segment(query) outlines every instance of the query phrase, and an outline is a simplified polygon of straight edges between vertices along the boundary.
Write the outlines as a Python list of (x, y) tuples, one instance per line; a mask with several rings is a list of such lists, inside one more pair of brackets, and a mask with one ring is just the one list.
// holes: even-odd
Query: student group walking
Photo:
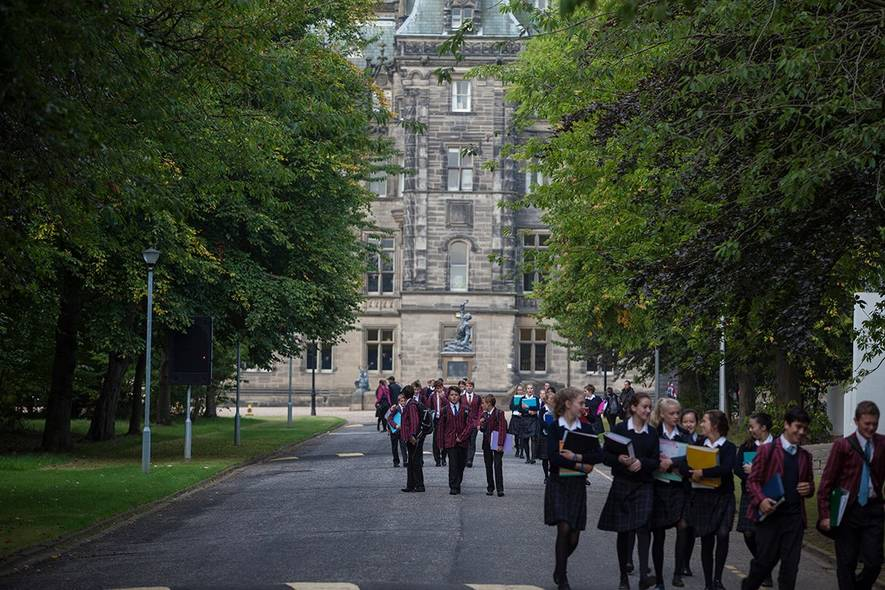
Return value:
[[(704, 590), (725, 590), (722, 580), (734, 520), (752, 557), (740, 590), (773, 587), (772, 573), (778, 565), (777, 589), (794, 590), (807, 526), (806, 500), (816, 495), (811, 453), (801, 447), (811, 421), (806, 411), (795, 406), (776, 418), (760, 412), (750, 416), (746, 441), (738, 446), (728, 440), (729, 418), (719, 410), (697, 411), (681, 407), (674, 395), (661, 398), (655, 406), (647, 393), (633, 391), (628, 384), (619, 396), (610, 390), (598, 397), (593, 386), (556, 391), (547, 385), (536, 395), (533, 385), (519, 386), (511, 400), (509, 424), (494, 395), (477, 395), (470, 380), (446, 387), (440, 379), (422, 388), (420, 381), (404, 387), (379, 386), (379, 418), (389, 432), (395, 466), (402, 460), (407, 469), (406, 493), (424, 493), (423, 450), (425, 439), (431, 440), (435, 465), (448, 467), (449, 494), (460, 495), (465, 467), (472, 468), (477, 436), (480, 432), (488, 495), (504, 496), (503, 454), (511, 449), (528, 464), (541, 462), (544, 475), (544, 523), (555, 528), (553, 580), (558, 590), (570, 589), (568, 563), (587, 524), (587, 477), (599, 463), (610, 467), (612, 482), (596, 528), (613, 533), (620, 590), (630, 590), (632, 573), (639, 589), (688, 586), (691, 557), (699, 540)], [(877, 434), (880, 411), (874, 402), (862, 401), (855, 409), (856, 431), (834, 442), (817, 491), (818, 523), (809, 523), (834, 541), (837, 564), (833, 587), (842, 590), (870, 590), (878, 578), (883, 560), (883, 485), (885, 481), (885, 436)], [(675, 560), (669, 572), (663, 560), (669, 530)], [(782, 434), (775, 438), (771, 433), (775, 418), (782, 421)], [(740, 481), (740, 503), (736, 504), (734, 476)]]

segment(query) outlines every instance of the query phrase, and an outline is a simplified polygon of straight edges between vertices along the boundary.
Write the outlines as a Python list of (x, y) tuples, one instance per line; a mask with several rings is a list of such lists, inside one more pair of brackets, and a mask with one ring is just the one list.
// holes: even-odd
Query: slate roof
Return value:
[[(447, 34), (444, 16), (445, 0), (415, 0), (406, 20), (397, 31), (397, 35), (426, 35), (439, 36)], [(500, 0), (477, 0), (476, 5), (481, 15), (481, 31), (474, 34), (484, 36), (509, 37), (518, 37), (521, 32), (521, 25), (512, 14), (502, 14), (499, 10)]]

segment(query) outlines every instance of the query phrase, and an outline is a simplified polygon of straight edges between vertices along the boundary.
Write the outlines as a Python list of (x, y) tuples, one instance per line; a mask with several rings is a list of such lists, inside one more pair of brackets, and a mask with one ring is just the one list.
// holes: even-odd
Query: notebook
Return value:
[(604, 449), (608, 452), (617, 456), (623, 455), (627, 455), (632, 458), (635, 458), (635, 454), (633, 446), (633, 441), (628, 437), (610, 432), (604, 433)]
[[(689, 468), (693, 470), (704, 469), (719, 466), (719, 448), (713, 449), (701, 446), (689, 445), (686, 452), (686, 458)], [(711, 489), (718, 488), (721, 484), (721, 478), (703, 478), (699, 481), (692, 481), (692, 488)]]
[(843, 488), (834, 488), (830, 493), (829, 497), (830, 513), (830, 522), (831, 528), (838, 527), (841, 523), (850, 498), (850, 492)]
[[(676, 441), (672, 441), (666, 438), (659, 439), (660, 454), (661, 454), (671, 459), (682, 458), (686, 456), (687, 444)], [(677, 473), (655, 471), (654, 478), (660, 481), (669, 482), (682, 482), (682, 476)]]
[[(505, 433), (505, 436), (503, 446), (503, 452), (507, 452), (512, 451), (513, 447), (513, 441), (512, 436)], [(490, 444), (490, 448), (496, 451), (499, 445), (499, 432), (496, 430), (491, 433)]]
[[(779, 473), (776, 473), (763, 485), (762, 490), (764, 497), (775, 501), (775, 509), (784, 502), (785, 498), (784, 488), (782, 478)], [(767, 516), (773, 513), (764, 514), (760, 511), (758, 514), (758, 521), (760, 522), (764, 521)]]
[(599, 448), (599, 442), (596, 435), (565, 430), (563, 437), (563, 448), (570, 450), (588, 458), (595, 455)]

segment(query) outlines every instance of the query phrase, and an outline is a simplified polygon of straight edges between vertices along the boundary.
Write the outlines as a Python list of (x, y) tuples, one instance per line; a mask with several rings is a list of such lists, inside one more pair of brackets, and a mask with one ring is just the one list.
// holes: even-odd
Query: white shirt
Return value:
[(726, 438), (724, 436), (720, 436), (716, 441), (711, 443), (709, 439), (705, 439), (704, 446), (711, 448), (715, 448), (720, 447), (726, 442)]
[(574, 423), (570, 424), (565, 420), (564, 416), (561, 416), (558, 420), (558, 425), (570, 431), (576, 431), (580, 426), (580, 419), (576, 419)]
[(458, 404), (451, 404), (450, 402), (450, 404), (453, 414), (457, 414), (458, 412)]
[(790, 453), (795, 455), (795, 452), (798, 452), (799, 444), (794, 444), (790, 442), (782, 435), (778, 438), (784, 451), (789, 453), (789, 450), (791, 447), (795, 449), (794, 453)]
[(631, 416), (627, 421), (627, 427), (628, 431), (632, 430), (632, 431), (641, 433), (642, 434), (646, 434), (649, 432), (648, 423), (645, 423), (641, 431), (637, 431), (635, 427)]
[(468, 403), (468, 404), (472, 404), (472, 402), (473, 392), (468, 392), (466, 395)]
[(758, 447), (764, 444), (767, 444), (772, 442), (773, 441), (773, 437), (770, 433), (764, 441), (754, 440), (756, 446)]
[(678, 429), (679, 428), (675, 427), (668, 433), (666, 425), (662, 424), (662, 428), (664, 436), (669, 440), (673, 440), (678, 434)]

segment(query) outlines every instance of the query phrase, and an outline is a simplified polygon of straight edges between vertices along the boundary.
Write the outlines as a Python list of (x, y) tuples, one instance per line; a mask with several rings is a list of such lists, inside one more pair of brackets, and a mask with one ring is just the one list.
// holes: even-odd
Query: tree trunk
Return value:
[(171, 385), (169, 371), (169, 357), (168, 352), (170, 348), (167, 341), (160, 369), (159, 382), (157, 401), (156, 423), (167, 425), (171, 424)]
[(115, 436), (115, 422), (117, 409), (123, 377), (130, 363), (130, 359), (119, 353), (111, 351), (108, 356), (108, 366), (102, 381), (101, 387), (87, 438), (93, 441), (100, 441), (109, 440)]
[(217, 417), (217, 394), (215, 385), (210, 385), (206, 387), (206, 399), (204, 416), (208, 418), (213, 418)]
[(59, 296), (59, 314), (56, 327), (55, 346), (50, 387), (46, 410), (46, 418), (42, 441), (42, 450), (53, 452), (70, 450), (72, 446), (71, 433), (71, 418), (73, 391), (73, 379), (76, 366), (77, 336), (82, 310), (82, 293), (79, 279), (68, 271), (63, 271)]
[(736, 373), (736, 378), (740, 393), (739, 404), (739, 409), (740, 417), (744, 418), (749, 416), (755, 411), (756, 403), (755, 385), (756, 379), (755, 371), (749, 367), (742, 366), (737, 368)]
[(130, 399), (131, 404), (130, 409), (129, 428), (127, 434), (132, 435), (139, 435), (141, 432), (141, 416), (143, 411), (142, 400), (143, 395), (142, 390), (144, 384), (146, 359), (143, 351), (139, 356), (136, 364)]
[(776, 393), (777, 401), (784, 406), (793, 404), (802, 405), (802, 401), (800, 389), (799, 370), (790, 360), (786, 352), (779, 347), (775, 352), (776, 368)]

